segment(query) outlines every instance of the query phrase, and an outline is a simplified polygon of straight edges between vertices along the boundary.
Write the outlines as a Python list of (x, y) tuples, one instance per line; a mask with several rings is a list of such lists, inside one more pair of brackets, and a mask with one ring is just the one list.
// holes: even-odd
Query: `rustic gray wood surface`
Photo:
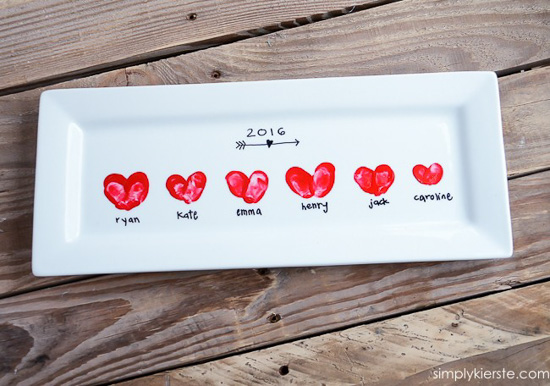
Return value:
[[(91, 1), (81, 2), (80, 9), (72, 2), (15, 0), (0, 4), (0, 123), (0, 385), (103, 384), (126, 380), (129, 384), (250, 383), (337, 383), (439, 384), (429, 375), (436, 365), (446, 369), (501, 366), (519, 370), (550, 370), (548, 340), (548, 280), (550, 276), (550, 69), (550, 3), (542, 0), (502, 1), (374, 1), (357, 4), (349, 2), (217, 2), (117, 1), (103, 7)], [(449, 71), (459, 70), (498, 70), (515, 244), (512, 259), (456, 262), (121, 275), (89, 277), (35, 278), (30, 271), (34, 176), (38, 98), (44, 89), (76, 87), (101, 87)], [(425, 341), (441, 345), (441, 359), (432, 351), (406, 346), (408, 341), (421, 339), (421, 328), (428, 328)], [(470, 316), (460, 319), (456, 328), (447, 318), (464, 306)], [(388, 345), (376, 340), (380, 326), (393, 326), (384, 336)], [(284, 376), (278, 371), (286, 364), (289, 372)], [(379, 353), (367, 367), (363, 362)], [(186, 18), (196, 12), (196, 20)]]
[[(512, 379), (507, 379), (509, 374), (495, 373), (495, 378), (482, 384), (547, 385), (550, 381), (550, 372), (545, 379), (519, 379), (530, 375), (521, 371), (544, 371), (550, 364), (550, 303), (538, 301), (550, 297), (550, 283), (544, 283), (510, 291), (414, 313), (293, 342), (146, 377), (121, 383), (126, 386), (203, 385), (216, 385), (228, 379), (241, 384), (265, 384), (292, 383), (300, 385), (356, 385), (376, 382), (397, 385), (456, 385), (455, 379), (447, 378), (445, 371), (468, 369), (471, 373), (477, 368), (513, 371)], [(468, 376), (457, 373), (457, 377)]]

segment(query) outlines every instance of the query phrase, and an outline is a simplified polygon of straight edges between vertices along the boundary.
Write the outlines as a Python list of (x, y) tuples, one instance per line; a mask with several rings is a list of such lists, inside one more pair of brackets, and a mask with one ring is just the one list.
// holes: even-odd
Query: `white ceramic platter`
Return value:
[(40, 103), (33, 246), (33, 271), (36, 276), (55, 275), (258, 267), (333, 265), (510, 257), (513, 251), (505, 163), (496, 75), (488, 71), (432, 74), (360, 77), (170, 86), (56, 90), (43, 92)]

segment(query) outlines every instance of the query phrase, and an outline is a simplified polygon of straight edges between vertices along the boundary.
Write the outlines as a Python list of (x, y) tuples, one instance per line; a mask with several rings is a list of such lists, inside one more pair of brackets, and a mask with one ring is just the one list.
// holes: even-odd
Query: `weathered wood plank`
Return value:
[[(243, 270), (212, 272), (192, 272), (106, 276), (29, 293), (0, 300), (0, 352), (4, 353), (0, 367), (0, 384), (13, 384), (22, 380), (27, 384), (80, 384), (111, 381), (195, 362), (325, 331), (492, 291), (550, 277), (550, 171), (511, 180), (510, 185), (516, 255), (512, 259), (411, 264), (400, 264), (269, 270), (265, 271)], [(281, 319), (269, 317), (272, 313), (279, 314)]]
[(292, 1), (277, 2), (266, 0), (228, 0), (224, 1), (206, 0), (200, 2), (188, 0), (116, 1), (99, 4), (93, 0), (75, 1), (63, 0), (19, 0), (0, 3), (0, 90), (25, 84), (108, 67), (191, 50), (233, 41), (271, 31), (289, 28), (349, 12), (353, 5), (360, 9), (377, 4), (379, 0), (364, 0), (359, 4), (352, 0)]
[[(340, 331), (202, 364), (123, 382), (124, 386), (204, 385), (235, 384), (259, 384), (272, 385), (293, 383), (299, 385), (357, 385), (376, 384), (399, 385), (449, 385), (457, 383), (446, 371), (456, 371), (456, 378), (465, 377), (475, 384), (521, 385), (547, 385), (550, 380), (550, 303), (540, 300), (550, 298), (550, 283), (544, 283), (481, 298)], [(491, 371), (490, 379), (478, 384), (482, 371)], [(540, 369), (539, 379), (520, 380), (514, 377), (535, 377)]]
[(264, 79), (303, 78), (335, 76), (475, 70), (497, 71), (550, 58), (550, 2), (543, 0), (470, 0), (466, 1), (432, 0), (425, 1), (405, 0), (399, 2), (277, 33), (149, 64), (129, 71), (130, 84), (167, 83), (193, 83), (213, 81), (213, 74), (217, 81), (240, 81)]
[[(38, 98), (42, 89), (0, 97), (0, 273), (0, 297), (42, 286), (75, 279), (73, 278), (36, 278), (30, 274), (30, 261), (34, 168)], [(546, 118), (550, 109), (550, 66), (504, 77), (499, 80), (501, 92), (504, 134), (509, 176), (550, 167), (550, 155), (547, 150), (550, 146), (550, 133)], [(124, 69), (101, 75), (64, 83), (55, 87), (88, 87), (123, 86), (127, 84)]]
[[(495, 350), (486, 354), (482, 354), (460, 360), (449, 362), (431, 371), (432, 377), (425, 373), (419, 373), (395, 384), (397, 386), (404, 386), (412, 384), (431, 385), (456, 385), (457, 381), (445, 374), (446, 371), (456, 371), (456, 378), (463, 377), (458, 382), (464, 383), (466, 379), (471, 379), (470, 384), (492, 384), (514, 386), (547, 386), (550, 382), (550, 338), (546, 337), (538, 340)], [(503, 368), (506, 369), (506, 379), (502, 375), (495, 374), (491, 380), (480, 380), (480, 369), (500, 372)], [(434, 377), (437, 370), (438, 378)], [(513, 371), (512, 376), (507, 371)], [(502, 346), (506, 346), (506, 341)]]
[[(527, 73), (504, 77), (499, 81), (503, 125), (505, 140), (505, 147), (508, 171), (510, 176), (530, 172), (537, 169), (545, 169), (550, 167), (550, 66)], [(532, 88), (534, 84), (538, 85), (536, 95)]]
[[(331, 68), (330, 75), (339, 76), (361, 73), (368, 74), (482, 69), (499, 70), (549, 58), (549, 5), (545, 0), (499, 1), (470, 0), (465, 2), (404, 0), (396, 4), (391, 4), (335, 19), (299, 28), (296, 34), (287, 31), (244, 42), (237, 51), (231, 47), (214, 56), (197, 55), (189, 58), (190, 63), (163, 61), (168, 81), (174, 77), (169, 74), (191, 65), (186, 74), (189, 81), (208, 81), (213, 70), (218, 69), (224, 80), (248, 79), (259, 76), (263, 79), (327, 76), (326, 66)], [(283, 6), (275, 6), (269, 1), (195, 2), (158, 0), (153, 5), (141, 2), (121, 1), (99, 6), (90, 0), (79, 2), (76, 18), (74, 4), (65, 0), (31, 1), (5, 2), (0, 27), (7, 32), (0, 43), (0, 89), (77, 73), (123, 64), (157, 55), (164, 55), (253, 35), (265, 27), (265, 31), (289, 27), (347, 12), (332, 10), (353, 5), (349, 1), (285, 2)], [(372, 0), (356, 6), (357, 10), (383, 2)], [(197, 13), (197, 20), (186, 19), (190, 13)]]
[[(31, 269), (32, 213), (34, 194), (34, 177), (36, 150), (36, 130), (38, 118), (38, 99), (42, 89), (0, 97), (0, 297), (43, 286), (75, 280), (75, 277), (46, 278), (37, 278), (32, 275)], [(126, 86), (126, 79), (123, 72), (112, 72), (105, 75), (82, 79), (77, 82), (68, 82), (57, 86), (60, 87), (75, 87), (77, 83), (81, 87), (100, 87), (106, 85)]]
[[(361, 75), (377, 73), (474, 69), (497, 69), (528, 62), (548, 55), (543, 44), (541, 52), (535, 49), (540, 39), (548, 37), (548, 29), (540, 24), (540, 19), (547, 16), (548, 3), (540, 2), (473, 2), (456, 4), (451, 2), (424, 2), (421, 6), (405, 1), (395, 4), (327, 21), (289, 31), (180, 57), (56, 85), (55, 87), (91, 87), (216, 81), (211, 76), (213, 70), (220, 69), (221, 80), (254, 80), (274, 78), (340, 75)], [(509, 93), (503, 91), (503, 109), (510, 175), (548, 167), (548, 134), (544, 118), (548, 110), (548, 71), (502, 79), (501, 85), (518, 91), (509, 102), (504, 103)], [(13, 196), (13, 192), (5, 191), (3, 205), (13, 215), (13, 197), (19, 201), (15, 216), (0, 211), (0, 229), (11, 228), (11, 234), (3, 234), (3, 244), (14, 243), (12, 238), (29, 231), (29, 223), (21, 223), (17, 216), (31, 216), (32, 195), (28, 180), (34, 165), (36, 114), (39, 90), (0, 98), (0, 165), (2, 172), (16, 176), (21, 173), (26, 192)], [(57, 279), (32, 279), (29, 275), (29, 243), (23, 250), (0, 250), (1, 259), (9, 264), (16, 280), (0, 281), (0, 294), (23, 290)], [(451, 51), (459, 57), (445, 56), (436, 47), (453, 43), (458, 49)], [(466, 31), (480, 31), (475, 25), (484, 25), (482, 32), (474, 39)], [(527, 35), (532, 41), (520, 50), (515, 49)], [(216, 66), (208, 67), (207, 63), (218, 63), (232, 68)], [(403, 20), (398, 26), (392, 21), (396, 16)], [(434, 19), (429, 29), (426, 25), (425, 18)], [(269, 68), (268, 63), (279, 66), (276, 72)], [(496, 16), (504, 14), (506, 25)], [(426, 51), (426, 40), (433, 49)], [(508, 31), (508, 23), (513, 25), (512, 32)], [(25, 258), (13, 259), (14, 254)], [(514, 155), (509, 152), (513, 149), (518, 149)], [(426, 54), (418, 56), (419, 49)], [(330, 40), (325, 29), (330, 32)]]

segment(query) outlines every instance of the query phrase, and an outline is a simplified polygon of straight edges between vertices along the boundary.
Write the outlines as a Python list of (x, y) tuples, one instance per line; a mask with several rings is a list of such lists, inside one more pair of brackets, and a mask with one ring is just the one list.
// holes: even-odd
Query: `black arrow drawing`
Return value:
[(299, 140), (295, 139), (294, 141), (280, 142), (274, 142), (273, 140), (267, 139), (265, 143), (259, 143), (251, 144), (247, 143), (244, 141), (236, 141), (236, 149), (240, 150), (244, 150), (246, 147), (253, 146), (266, 146), (269, 148), (276, 145), (289, 144), (295, 144), (297, 147), (300, 142)]

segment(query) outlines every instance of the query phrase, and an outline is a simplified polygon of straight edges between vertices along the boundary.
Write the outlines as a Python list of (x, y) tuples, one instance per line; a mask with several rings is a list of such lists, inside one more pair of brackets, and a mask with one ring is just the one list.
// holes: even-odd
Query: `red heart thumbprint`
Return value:
[(293, 167), (288, 170), (286, 174), (286, 181), (291, 190), (295, 193), (304, 198), (310, 198), (314, 196), (320, 198), (326, 196), (331, 190), (334, 184), (335, 178), (335, 168), (333, 164), (329, 163), (321, 163), (315, 170), (313, 176), (304, 170), (298, 167)]
[(176, 174), (170, 176), (166, 182), (166, 187), (172, 197), (185, 202), (187, 204), (197, 201), (201, 196), (206, 184), (207, 179), (204, 173), (197, 171), (189, 176), (187, 180), (180, 175)]
[(434, 163), (428, 168), (420, 164), (413, 167), (413, 173), (415, 177), (421, 184), (430, 185), (434, 185), (440, 182), (442, 178), (443, 174), (443, 169), (441, 165), (437, 163)]
[(393, 171), (390, 166), (384, 164), (376, 167), (374, 171), (366, 167), (359, 167), (354, 174), (354, 179), (361, 189), (367, 193), (379, 196), (387, 192), (393, 183), (395, 176)]
[(104, 195), (114, 204), (117, 209), (126, 210), (128, 211), (141, 204), (147, 197), (149, 186), (147, 175), (141, 172), (137, 172), (126, 178), (119, 174), (111, 174), (104, 179)]
[(239, 171), (231, 171), (226, 175), (226, 179), (230, 192), (237, 197), (242, 198), (245, 202), (250, 204), (259, 202), (266, 192), (268, 185), (268, 176), (262, 171), (255, 171), (248, 177), (243, 173)]

